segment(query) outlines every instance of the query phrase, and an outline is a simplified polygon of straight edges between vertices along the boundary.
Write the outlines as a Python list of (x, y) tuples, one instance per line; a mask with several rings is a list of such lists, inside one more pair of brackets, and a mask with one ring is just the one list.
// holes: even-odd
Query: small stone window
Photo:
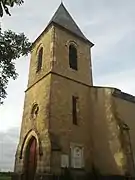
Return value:
[(64, 168), (68, 168), (69, 166), (69, 156), (66, 154), (62, 154), (61, 157), (61, 167)]
[(75, 70), (79, 69), (77, 67), (77, 49), (76, 48), (72, 43), (69, 47), (69, 62), (70, 68), (71, 68)]
[(43, 52), (43, 47), (41, 47), (38, 52), (37, 63), (37, 72), (39, 72), (40, 71), (42, 66)]
[(78, 125), (77, 116), (77, 103), (78, 97), (74, 96), (72, 96), (72, 120), (74, 125)]
[(38, 114), (39, 109), (38, 104), (34, 104), (31, 111), (31, 117), (32, 119), (36, 119), (36, 118)]

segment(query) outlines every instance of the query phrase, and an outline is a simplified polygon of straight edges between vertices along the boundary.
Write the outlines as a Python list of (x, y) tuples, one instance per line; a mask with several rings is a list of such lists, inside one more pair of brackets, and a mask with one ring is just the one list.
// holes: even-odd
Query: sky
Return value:
[[(88, 39), (96, 45), (92, 49), (92, 59), (93, 73), (94, 85), (109, 86), (118, 88), (127, 93), (135, 95), (135, 84), (134, 80), (135, 74), (135, 49), (134, 51), (135, 43), (135, 1), (133, 0), (83, 0), (64, 0), (64, 4), (72, 16)], [(0, 170), (13, 170), (15, 152), (19, 139), (20, 128), (21, 124), (25, 91), (27, 86), (30, 55), (29, 56), (20, 58), (16, 62), (16, 68), (19, 75), (18, 79), (14, 81), (10, 80), (7, 91), (8, 95), (0, 109)], [(24, 32), (30, 41), (34, 41), (44, 29), (61, 2), (60, 0), (52, 0), (48, 1), (44, 0), (25, 0), (25, 2), (22, 6), (11, 9), (12, 16), (10, 17), (6, 15), (1, 20), (3, 30), (10, 29), (18, 33)]]

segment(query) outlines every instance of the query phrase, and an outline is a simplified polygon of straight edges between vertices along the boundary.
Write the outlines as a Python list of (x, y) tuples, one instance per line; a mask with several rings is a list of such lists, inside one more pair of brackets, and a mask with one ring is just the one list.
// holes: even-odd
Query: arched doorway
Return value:
[(37, 155), (36, 148), (37, 150), (36, 146), (37, 148), (37, 142), (35, 138), (36, 137), (32, 137), (29, 142), (26, 148), (25, 159), (25, 168), (24, 166), (25, 172), (25, 179), (28, 180), (34, 180), (35, 173), (36, 171), (37, 159)]

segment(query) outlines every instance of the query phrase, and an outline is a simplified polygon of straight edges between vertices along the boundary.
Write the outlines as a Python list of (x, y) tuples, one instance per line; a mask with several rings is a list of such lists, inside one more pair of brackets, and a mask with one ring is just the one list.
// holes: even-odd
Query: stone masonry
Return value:
[[(18, 178), (26, 174), (25, 169), (26, 154), (30, 147), (28, 147), (30, 141), (33, 136), (36, 140), (36, 160), (35, 177), (38, 176), (42, 177), (48, 174), (60, 176), (63, 171), (63, 163), (66, 163), (73, 176), (85, 175), (92, 172), (93, 167), (97, 169), (100, 174), (105, 175), (127, 175), (134, 176), (134, 165), (135, 149), (134, 145), (135, 129), (135, 124), (133, 121), (133, 117), (135, 117), (135, 98), (114, 88), (104, 87), (97, 87), (93, 86), (91, 55), (91, 49), (93, 45), (82, 33), (74, 21), (65, 8), (63, 4), (61, 4), (51, 21), (39, 37), (35, 41), (32, 46), (28, 84), (25, 94), (24, 106), (19, 143), (16, 152), (15, 169), (15, 173), (19, 174)], [(78, 70), (72, 69), (69, 65), (69, 46), (72, 44), (77, 50), (77, 60)], [(75, 147), (79, 147), (81, 150), (81, 161), (78, 161), (81, 167), (76, 168), (74, 164), (75, 160), (72, 152)], [(77, 117), (77, 125), (73, 124), (72, 97), (77, 97), (77, 105), (76, 109)], [(41, 70), (37, 72), (38, 57), (39, 51), (43, 47), (42, 62)], [(62, 161), (62, 157), (66, 157), (64, 161)], [(34, 112), (33, 107), (36, 107)], [(31, 167), (32, 165), (27, 166)]]

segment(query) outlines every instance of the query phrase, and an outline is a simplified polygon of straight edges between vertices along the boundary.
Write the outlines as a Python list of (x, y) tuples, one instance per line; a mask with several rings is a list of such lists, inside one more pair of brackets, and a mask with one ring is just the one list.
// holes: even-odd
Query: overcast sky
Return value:
[[(134, 62), (135, 54), (135, 0), (86, 0), (64, 0), (64, 4), (88, 39), (96, 45), (92, 49), (92, 57), (93, 71), (94, 85), (111, 86), (116, 87), (128, 93), (135, 95), (135, 60)], [(27, 86), (29, 62), (30, 61), (29, 57), (17, 59), (16, 67), (20, 77), (15, 81), (10, 81), (8, 88), (8, 96), (4, 103), (4, 105), (0, 107), (0, 169), (13, 170), (14, 155), (18, 141), (24, 100), (24, 92)], [(60, 0), (52, 0), (48, 1), (44, 0), (25, 0), (25, 4), (18, 8), (11, 9), (12, 17), (5, 16), (2, 20), (2, 28), (6, 30), (11, 29), (17, 32), (24, 32), (32, 42), (40, 34), (45, 27), (60, 4)]]

